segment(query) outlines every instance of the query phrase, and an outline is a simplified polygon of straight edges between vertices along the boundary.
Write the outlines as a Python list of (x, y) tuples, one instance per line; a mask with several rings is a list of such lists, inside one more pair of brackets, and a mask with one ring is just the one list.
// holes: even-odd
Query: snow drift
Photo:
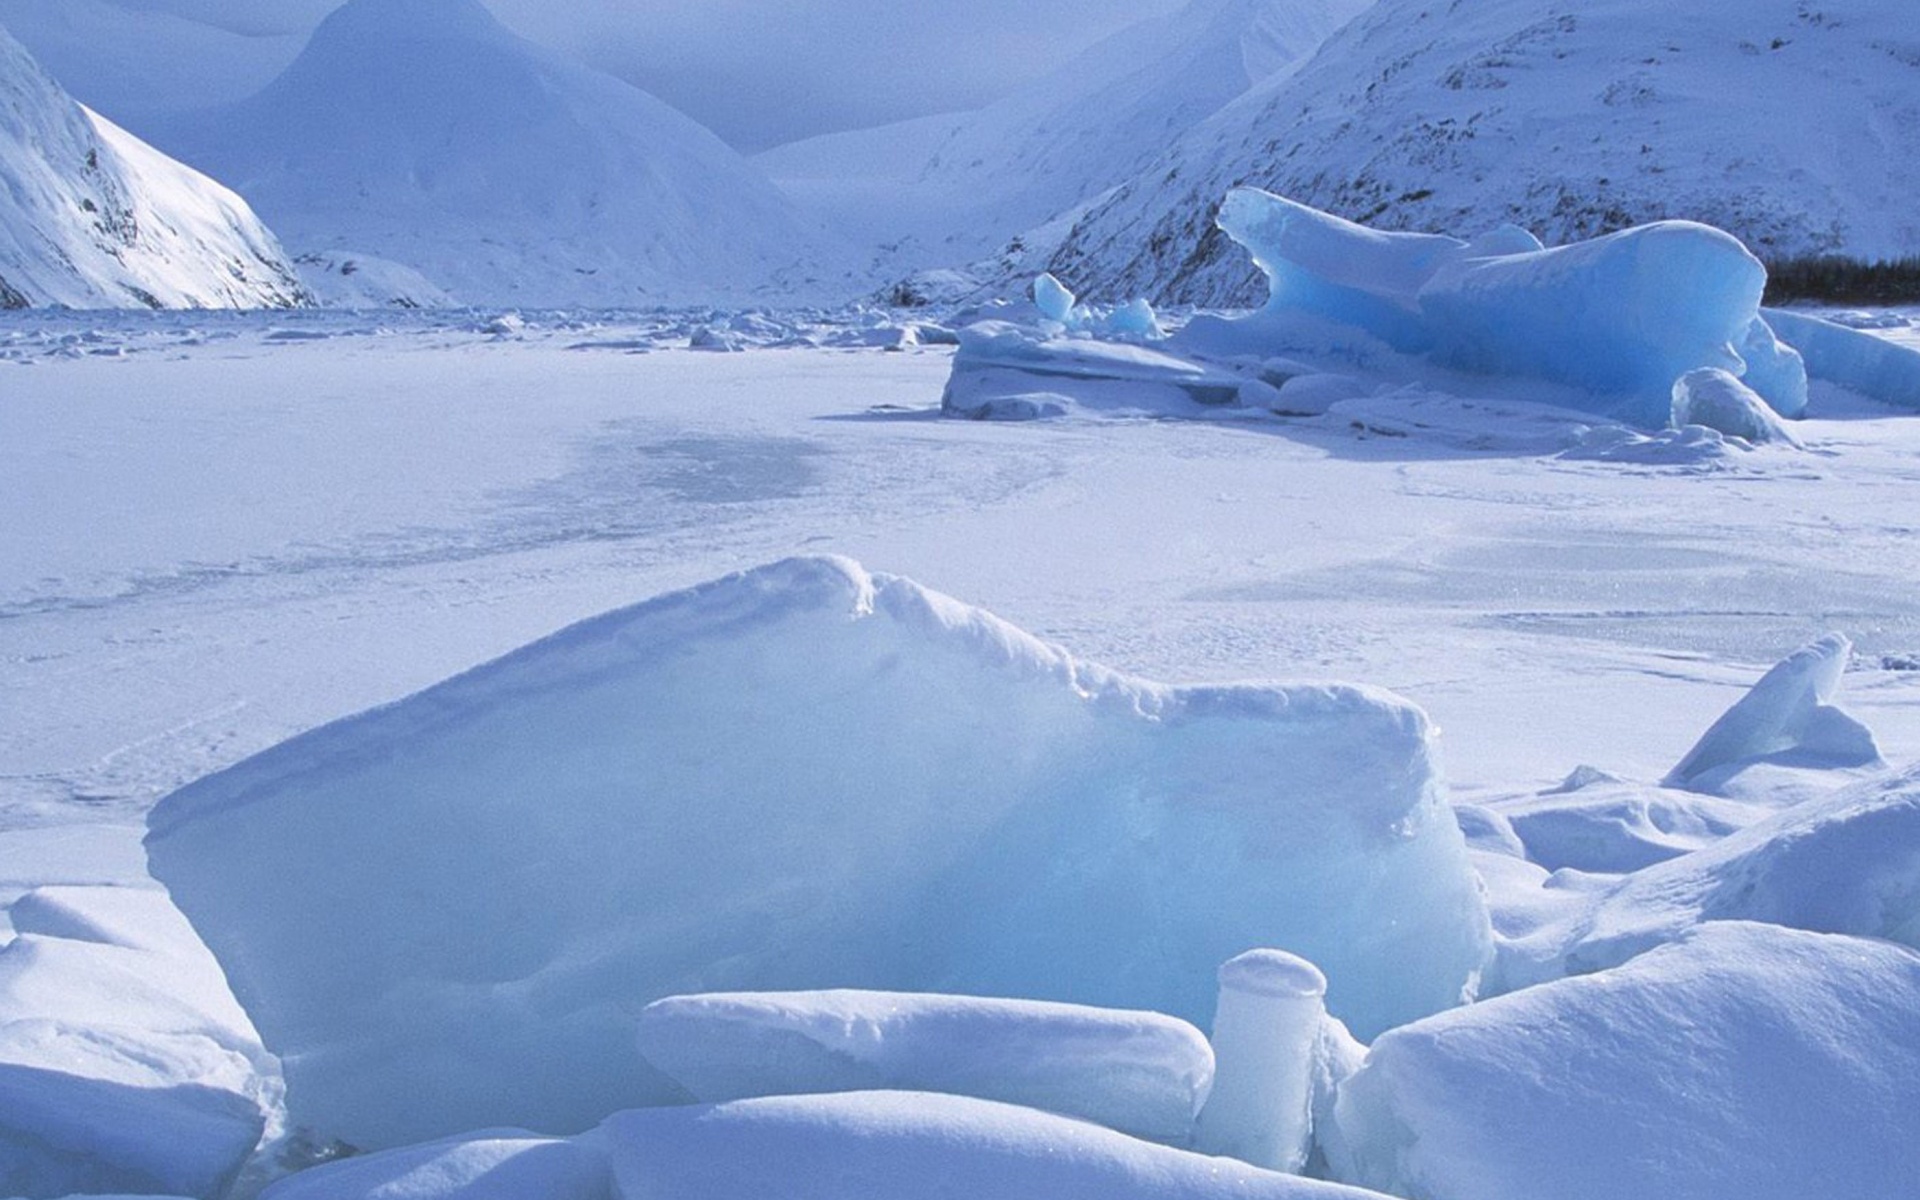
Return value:
[(170, 126), (166, 145), (235, 183), (299, 254), (368, 253), (412, 268), (465, 303), (625, 306), (742, 299), (776, 285), (804, 291), (825, 242), (760, 172), (699, 125), (637, 88), (542, 50), (508, 32), (476, 0), (352, 0), (322, 22), (298, 60), (250, 100), (182, 118)]
[(55, 305), (83, 308), (215, 308), (288, 307), (306, 302), (306, 292), (274, 237), (235, 193), (157, 151), (71, 99), (12, 37), (0, 27), (0, 308)]
[(1427, 1200), (1609, 1200), (1621, 1196), (1683, 1196), (1695, 1200), (1795, 1200), (1814, 1195), (1885, 1198), (1907, 1195), (1920, 1171), (1920, 1145), (1912, 1136), (1912, 1115), (1920, 1101), (1920, 956), (1904, 946), (1745, 923), (1715, 923), (1612, 971), (1536, 987), (1399, 1028), (1374, 1042), (1363, 1068), (1341, 1088), (1331, 1163), (1337, 1177)]
[(1628, 876), (1603, 896), (1565, 956), (1571, 970), (1592, 970), (1622, 962), (1652, 946), (1676, 939), (1701, 922), (1750, 919), (1816, 931), (1885, 939), (1920, 949), (1920, 767), (1902, 773), (1862, 782), (1826, 798), (1798, 804), (1707, 847), (1646, 868)]
[(1105, 1129), (1024, 1108), (967, 1098), (912, 1092), (870, 1092), (828, 1096), (766, 1098), (708, 1107), (655, 1109), (618, 1114), (599, 1130), (611, 1150), (619, 1196), (636, 1198), (701, 1196), (713, 1200), (845, 1200), (849, 1197), (885, 1197), (889, 1200), (941, 1200), (948, 1197), (1045, 1197), (1049, 1200), (1365, 1200), (1369, 1193), (1131, 1139)]
[(1557, 244), (1663, 219), (1691, 219), (1727, 230), (1767, 260), (1818, 253), (1887, 260), (1920, 252), (1920, 222), (1909, 199), (1919, 189), (1920, 135), (1911, 82), (1920, 53), (1908, 0), (1756, 0), (1752, 3), (1649, 5), (1642, 0), (1599, 0), (1572, 6), (1547, 0), (1488, 0), (1440, 9), (1422, 0), (1382, 0), (1330, 37), (1304, 66), (1268, 81), (1181, 136), (1161, 157), (1084, 214), (1046, 266), (1072, 285), (1113, 301), (1143, 294), (1156, 302), (1247, 307), (1260, 302), (1260, 280), (1212, 229), (1213, 212), (1230, 187), (1251, 184), (1382, 229), (1479, 232), (1514, 222)]
[(577, 1130), (616, 1110), (686, 1095), (636, 1053), (635, 1029), (646, 1002), (683, 992), (844, 987), (1008, 995), (1163, 1012), (1202, 1023), (1213, 1006), (1215, 965), (1249, 947), (1286, 947), (1326, 970), (1329, 1008), (1365, 1035), (1460, 1002), (1491, 953), (1486, 911), (1433, 765), (1430, 727), (1419, 711), (1385, 692), (1331, 685), (1170, 688), (1090, 666), (956, 601), (834, 558), (779, 563), (591, 620), (405, 701), (307, 734), (165, 798), (150, 814), (149, 863), (213, 949), (270, 1048), (284, 1057), (291, 1118), (364, 1147), (496, 1124)]

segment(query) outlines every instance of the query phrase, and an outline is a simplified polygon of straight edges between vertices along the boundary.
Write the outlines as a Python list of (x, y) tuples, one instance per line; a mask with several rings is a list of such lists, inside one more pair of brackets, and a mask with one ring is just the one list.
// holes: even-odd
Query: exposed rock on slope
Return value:
[(275, 239), (240, 198), (212, 180), (174, 161), (75, 102), (4, 29), (0, 29), (0, 308), (59, 304), (74, 307), (286, 307), (305, 302), (306, 293)]
[(1920, 251), (1920, 220), (1911, 203), (1920, 156), (1920, 45), (1909, 0), (1758, 0), (1746, 5), (1648, 5), (1642, 0), (1482, 0), (1474, 4), (1383, 0), (1328, 40), (1309, 64), (1260, 86), (1198, 127), (1079, 222), (1049, 266), (1070, 284), (1107, 298), (1134, 295), (1204, 304), (1257, 304), (1266, 290), (1251, 266), (1213, 227), (1213, 213), (1232, 185), (1248, 183), (1380, 228), (1473, 233), (1513, 221), (1555, 244), (1662, 218), (1689, 218), (1726, 228), (1766, 259), (1833, 253), (1873, 260)]

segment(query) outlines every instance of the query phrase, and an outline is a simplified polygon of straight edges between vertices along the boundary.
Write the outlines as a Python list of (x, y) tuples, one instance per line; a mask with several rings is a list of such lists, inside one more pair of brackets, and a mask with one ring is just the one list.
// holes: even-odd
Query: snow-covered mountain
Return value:
[(619, 305), (742, 299), (775, 292), (789, 296), (819, 284), (825, 241), (760, 172), (699, 125), (639, 89), (541, 50), (508, 31), (476, 0), (354, 0), (329, 16), (286, 72), (252, 98), (177, 122), (166, 143), (189, 160), (230, 178), (299, 253), (346, 251), (375, 255), (414, 268), (464, 302)]
[(1260, 81), (1306, 55), (1371, 0), (1194, 0), (1175, 12), (1136, 24), (1070, 60), (1049, 75), (982, 110), (815, 138), (767, 151), (756, 159), (792, 195), (868, 246), (889, 246), (880, 262), (897, 271), (969, 261), (1146, 169), (1173, 139)]
[(1261, 85), (1186, 135), (1078, 223), (1049, 266), (1071, 285), (1100, 294), (1208, 303), (1255, 303), (1266, 291), (1249, 261), (1213, 228), (1213, 215), (1231, 185), (1249, 183), (1378, 227), (1474, 234), (1507, 221), (1524, 225), (1552, 244), (1669, 216), (1697, 219), (1731, 230), (1767, 259), (1830, 253), (1873, 260), (1920, 253), (1920, 32), (1912, 0), (1765, 0), (1737, 4), (1651, 4), (1643, 0), (1488, 0), (1442, 7), (1427, 0), (1382, 0), (1327, 41), (1308, 63)]
[(240, 198), (221, 185), (160, 153), (74, 101), (12, 36), (0, 28), (0, 308), (58, 304), (76, 307), (287, 307), (305, 302), (307, 294), (276, 240)]

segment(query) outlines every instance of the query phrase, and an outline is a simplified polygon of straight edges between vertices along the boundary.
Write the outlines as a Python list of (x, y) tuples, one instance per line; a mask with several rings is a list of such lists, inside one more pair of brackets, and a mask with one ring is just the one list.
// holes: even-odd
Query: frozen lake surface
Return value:
[(1920, 421), (1835, 396), (1797, 429), (1809, 449), (1669, 467), (1574, 461), (1503, 445), (1496, 412), (1480, 440), (1317, 420), (970, 423), (936, 415), (950, 352), (772, 349), (733, 354), (687, 352), (684, 320), (579, 318), (490, 333), (488, 319), (325, 316), (291, 318), (21, 316), (0, 332), (0, 618), (0, 822), (11, 828), (78, 821), (134, 824), (158, 795), (304, 729), (410, 692), (590, 614), (790, 553), (840, 553), (965, 598), (1087, 658), (1173, 682), (1340, 678), (1399, 690), (1436, 718), (1456, 793), (1529, 791), (1584, 763), (1655, 779), (1767, 664), (1828, 629), (1847, 633), (1859, 649), (1845, 694), (1896, 763), (1920, 756), (1920, 610), (1911, 588), (1920, 571)]

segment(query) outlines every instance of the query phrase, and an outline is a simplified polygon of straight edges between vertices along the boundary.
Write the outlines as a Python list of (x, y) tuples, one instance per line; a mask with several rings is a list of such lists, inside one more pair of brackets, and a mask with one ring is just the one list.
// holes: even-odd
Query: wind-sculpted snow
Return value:
[(701, 1197), (705, 1200), (849, 1200), (854, 1197), (894, 1200), (945, 1200), (956, 1197), (1068, 1200), (1365, 1200), (1373, 1194), (1143, 1142), (1104, 1129), (1029, 1109), (967, 1098), (912, 1092), (868, 1092), (827, 1096), (773, 1097), (713, 1106), (656, 1109), (618, 1114), (597, 1131), (612, 1154), (618, 1195), (631, 1198)]
[(81, 308), (219, 308), (288, 307), (306, 302), (307, 292), (273, 236), (235, 193), (164, 155), (72, 100), (8, 33), (0, 27), (0, 308), (58, 305)]
[(1190, 1024), (1161, 1014), (1021, 1000), (840, 990), (820, 992), (742, 993), (669, 997), (652, 1003), (640, 1014), (640, 1053), (705, 1103), (761, 1096), (882, 1089), (939, 1092), (1017, 1104), (1075, 1117), (1151, 1140), (1182, 1146), (1192, 1134), (1195, 1115), (1214, 1077), (1214, 1057), (1206, 1038)]
[(1715, 923), (1610, 972), (1547, 984), (1402, 1027), (1375, 1041), (1360, 1072), (1342, 1086), (1337, 1106), (1338, 1139), (1330, 1158), (1336, 1177), (1426, 1200), (1609, 1200), (1623, 1196), (1683, 1196), (1693, 1200), (1801, 1200), (1812, 1195), (1891, 1199), (1909, 1194), (1920, 1171), (1920, 1145), (1911, 1134), (1920, 1097), (1920, 956), (1902, 945), (1743, 923)]
[(217, 954), (269, 1047), (285, 1059), (292, 1119), (365, 1147), (490, 1125), (578, 1129), (613, 1111), (685, 1095), (638, 1056), (634, 1028), (647, 1001), (685, 992), (846, 987), (1004, 995), (1158, 1011), (1204, 1023), (1213, 1005), (1215, 965), (1253, 945), (1290, 949), (1326, 970), (1329, 1008), (1365, 1035), (1461, 1001), (1492, 950), (1485, 909), (1432, 762), (1431, 730), (1420, 712), (1387, 693), (1337, 685), (1171, 688), (1094, 668), (952, 599), (836, 559), (800, 558), (599, 617), (397, 704), (310, 733), (163, 799), (150, 816), (150, 865)]
[(1590, 970), (1621, 962), (1650, 946), (1672, 940), (1699, 923), (1723, 920), (1757, 920), (1816, 931), (1885, 939), (1920, 948), (1920, 768), (1860, 783), (1831, 796), (1799, 804), (1705, 848), (1635, 872), (1605, 896), (1566, 955), (1571, 969)]
[(1489, 0), (1439, 8), (1423, 0), (1382, 0), (1327, 39), (1305, 65), (1269, 80), (1175, 139), (1161, 156), (1093, 205), (1044, 266), (1081, 291), (1108, 301), (1143, 295), (1159, 304), (1251, 306), (1261, 297), (1260, 281), (1212, 226), (1213, 213), (1230, 187), (1251, 184), (1383, 229), (1477, 233), (1515, 222), (1553, 245), (1664, 219), (1695, 219), (1729, 231), (1766, 260), (1823, 253), (1886, 260), (1920, 252), (1920, 221), (1911, 202), (1920, 158), (1920, 115), (1911, 81), (1920, 56), (1910, 0), (1754, 0), (1750, 3), (1649, 5), (1642, 0)]

